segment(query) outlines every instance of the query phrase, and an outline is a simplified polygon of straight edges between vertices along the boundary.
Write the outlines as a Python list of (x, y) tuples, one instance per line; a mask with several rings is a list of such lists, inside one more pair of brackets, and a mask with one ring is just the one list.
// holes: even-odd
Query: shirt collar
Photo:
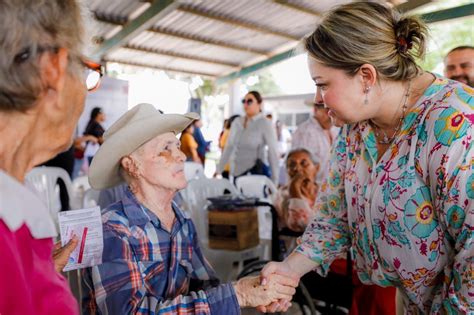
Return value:
[(251, 121), (255, 121), (262, 118), (265, 118), (262, 112), (259, 113), (250, 118)]
[(314, 116), (310, 116), (310, 119), (312, 122), (317, 128), (322, 130), (322, 128), (319, 122)]
[(0, 172), (0, 190), (1, 194), (0, 203), (0, 217), (13, 233), (25, 223), (34, 239), (40, 239), (54, 237), (57, 235), (57, 231), (48, 209), (44, 201), (40, 199), (33, 187), (22, 184), (1, 169)]
[[(129, 187), (126, 188), (124, 197), (122, 200), (124, 211), (129, 221), (130, 226), (135, 225), (142, 226), (149, 222), (154, 223), (158, 228), (161, 224), (160, 219), (150, 210), (145, 206), (140, 203), (136, 198), (134, 194), (130, 191)], [(184, 224), (186, 219), (183, 213), (182, 213), (174, 202), (172, 202), (172, 208), (175, 213), (177, 219), (182, 226)]]

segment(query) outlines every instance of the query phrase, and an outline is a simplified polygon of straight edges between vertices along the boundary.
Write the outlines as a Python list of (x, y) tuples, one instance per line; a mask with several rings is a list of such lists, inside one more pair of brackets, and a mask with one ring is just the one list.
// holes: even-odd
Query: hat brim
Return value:
[(132, 123), (119, 131), (105, 141), (99, 149), (93, 159), (89, 169), (89, 182), (92, 188), (99, 190), (116, 186), (124, 181), (119, 171), (121, 158), (130, 154), (142, 145), (159, 135), (169, 132), (176, 134), (180, 133), (200, 116), (192, 112), (185, 115), (173, 114), (165, 114), (153, 116)]

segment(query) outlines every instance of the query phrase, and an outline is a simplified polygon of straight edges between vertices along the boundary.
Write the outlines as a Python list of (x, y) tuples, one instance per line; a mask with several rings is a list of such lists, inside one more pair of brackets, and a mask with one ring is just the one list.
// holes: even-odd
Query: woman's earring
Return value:
[(364, 92), (365, 94), (364, 105), (368, 105), (369, 101), (368, 100), (368, 94), (370, 90), (370, 86), (366, 86), (368, 87), (365, 87)]

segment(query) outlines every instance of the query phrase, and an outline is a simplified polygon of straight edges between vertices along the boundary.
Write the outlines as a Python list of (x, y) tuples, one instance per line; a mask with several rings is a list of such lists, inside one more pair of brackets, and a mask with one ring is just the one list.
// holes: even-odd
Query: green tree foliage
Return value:
[(474, 20), (471, 16), (463, 19), (446, 21), (438, 23), (429, 24), (430, 31), (429, 46), (428, 51), (424, 60), (419, 61), (424, 70), (432, 71), (441, 63), (442, 63), (445, 56), (452, 48), (463, 45), (474, 45)]
[[(268, 69), (264, 69), (257, 74), (258, 78), (258, 83), (251, 85), (246, 84), (247, 90), (255, 90), (259, 92), (263, 95), (268, 96), (281, 94), (281, 90), (279, 86), (275, 82), (272, 74)], [(243, 78), (243, 83), (247, 82), (247, 78)]]

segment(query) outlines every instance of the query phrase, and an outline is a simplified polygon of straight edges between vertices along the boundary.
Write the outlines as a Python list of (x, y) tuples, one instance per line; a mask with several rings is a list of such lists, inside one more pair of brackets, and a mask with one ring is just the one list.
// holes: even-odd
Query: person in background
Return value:
[(176, 135), (199, 117), (195, 112), (184, 115), (159, 113), (152, 104), (139, 104), (123, 115), (104, 135), (105, 140), (92, 162), (89, 174), (90, 185), (95, 189), (106, 189), (125, 181), (128, 187), (123, 198), (102, 210), (104, 247), (102, 264), (85, 270), (82, 278), (84, 291), (83, 307), (86, 314), (240, 314), (240, 307), (253, 307), (281, 300), (281, 309), (287, 309), (298, 282), (277, 275), (273, 276), (268, 285), (260, 286), (258, 276), (243, 278), (233, 283), (219, 284), (214, 271), (202, 254), (194, 223), (183, 215), (181, 210), (172, 200), (177, 191), (185, 188), (184, 165), (185, 158)]
[(306, 103), (313, 107), (313, 115), (307, 120), (299, 125), (298, 127), (292, 135), (291, 149), (304, 148), (310, 151), (320, 162), (320, 172), (318, 172), (317, 182), (320, 183), (327, 177), (328, 173), (331, 147), (339, 131), (339, 128), (334, 126), (328, 114), (328, 109), (324, 108), (324, 104), (312, 101)]
[(198, 147), (198, 143), (195, 140), (193, 135), (194, 131), (194, 127), (192, 124), (187, 127), (183, 131), (180, 138), (181, 146), (180, 148), (182, 152), (186, 155), (186, 161), (191, 161), (202, 164), (202, 162), (199, 156), (197, 151)]
[[(320, 170), (320, 161), (306, 149), (302, 148), (290, 150), (286, 158), (286, 168), (289, 180), (288, 185), (283, 186), (278, 189), (278, 193), (275, 202), (275, 207), (278, 214), (280, 228), (288, 228), (293, 231), (298, 232), (303, 232), (307, 225), (314, 215), (312, 206), (313, 207), (317, 194), (317, 185), (316, 181), (317, 175)], [(287, 246), (287, 250), (292, 250), (294, 246)], [(302, 184), (309, 180), (311, 183)]]
[(205, 158), (206, 152), (208, 152), (211, 141), (206, 141), (201, 131), (203, 124), (201, 119), (200, 119), (194, 122), (194, 129), (193, 134), (194, 138), (198, 145), (197, 150), (197, 151), (200, 161), (204, 167), (205, 163)]
[[(246, 116), (237, 118), (232, 125), (227, 143), (216, 170), (216, 174), (222, 174), (226, 164), (230, 163), (231, 174), (234, 176), (240, 176), (248, 173), (255, 174), (265, 175), (271, 178), (276, 183), (278, 179), (278, 159), (276, 135), (271, 122), (262, 114), (262, 104), (263, 100), (260, 94), (256, 91), (251, 91), (245, 95), (242, 101)], [(268, 157), (270, 164), (269, 168), (265, 163), (264, 158), (266, 149), (268, 149)]]
[(284, 124), (279, 120), (275, 121), (276, 136), (277, 134), (278, 149), (279, 156), (283, 159), (288, 151), (289, 144), (291, 143), (291, 139), (292, 137), (289, 131)]
[[(227, 143), (230, 132), (230, 130), (234, 121), (240, 115), (234, 115), (227, 119), (227, 123), (224, 130), (219, 142), (219, 146), (223, 152), (225, 147)], [(222, 174), (223, 177), (228, 179), (229, 177), (230, 166), (228, 162), (224, 167)]]
[(470, 314), (474, 312), (474, 173), (474, 92), (464, 84), (423, 71), (416, 63), (425, 54), (428, 29), (418, 17), (402, 15), (389, 7), (376, 2), (354, 2), (334, 8), (322, 18), (314, 32), (305, 41), (308, 57), (308, 68), (317, 88), (315, 102), (328, 108), (330, 116), (343, 123), (343, 128), (334, 143), (329, 175), (318, 194), (316, 215), (301, 238), (301, 244), (281, 263), (271, 263), (262, 270), (262, 277), (280, 270), (291, 271), (301, 276), (313, 269), (324, 276), (332, 262), (352, 248), (357, 273), (363, 283), (398, 288), (405, 314)]
[(223, 150), (223, 146), (221, 145), (222, 141), (221, 141), (223, 136), (226, 129), (228, 129), (228, 123), (229, 119), (224, 119), (223, 126), (218, 138), (218, 143), (219, 149)]
[(101, 108), (99, 107), (94, 107), (91, 112), (89, 121), (86, 126), (85, 130), (83, 134), (88, 135), (94, 136), (98, 141), (96, 143), (89, 141), (86, 144), (84, 155), (87, 159), (90, 165), (91, 162), (100, 145), (103, 141), (102, 137), (105, 131), (105, 130), (101, 124), (105, 121), (106, 117)]
[(447, 78), (461, 82), (471, 87), (474, 87), (474, 46), (459, 46), (449, 51), (444, 60), (445, 66), (445, 75)]
[(50, 159), (71, 146), (73, 133), (84, 106), (87, 89), (98, 84), (98, 80), (93, 82), (93, 76), (85, 75), (85, 59), (82, 54), (82, 45), (84, 41), (84, 27), (80, 5), (73, 0), (2, 0), (0, 4), (0, 133), (1, 142), (0, 152), (0, 313), (6, 315), (41, 314), (79, 314), (77, 304), (69, 289), (67, 281), (59, 272), (65, 265), (70, 254), (77, 244), (77, 240), (72, 240), (66, 248), (57, 248), (53, 255), (53, 238), (57, 236), (55, 225), (46, 206), (25, 182), (25, 176), (33, 167)]

